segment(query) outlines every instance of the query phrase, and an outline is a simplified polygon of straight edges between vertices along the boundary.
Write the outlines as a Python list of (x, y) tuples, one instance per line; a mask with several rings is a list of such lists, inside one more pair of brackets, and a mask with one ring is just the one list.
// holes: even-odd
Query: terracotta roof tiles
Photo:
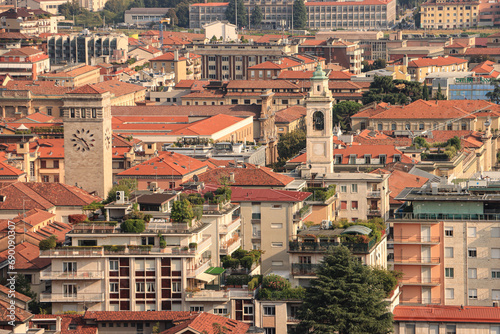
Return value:
[(131, 321), (179, 321), (191, 318), (195, 313), (184, 311), (87, 311), (83, 316), (83, 320), (92, 320), (98, 322), (108, 322)]
[(457, 306), (409, 306), (397, 305), (393, 312), (395, 321), (414, 321), (435, 322), (482, 323), (500, 323), (500, 308), (496, 307), (478, 306), (467, 306), (463, 307)]
[(162, 152), (160, 155), (117, 174), (121, 177), (145, 175), (148, 176), (168, 176), (172, 175), (179, 176), (184, 176), (197, 171), (203, 172), (207, 168), (205, 164), (198, 160), (178, 153), (170, 152)]
[(294, 178), (278, 173), (273, 172), (270, 168), (265, 167), (255, 168), (236, 168), (233, 167), (229, 168), (218, 168), (207, 171), (197, 176), (201, 182), (220, 185), (221, 183), (221, 179), (225, 178), (229, 179), (231, 173), (233, 173), (235, 181), (231, 184), (234, 186), (244, 186), (283, 187), (294, 181)]
[(106, 92), (106, 91), (97, 87), (93, 87), (93, 85), (91, 85), (87, 84), (87, 85), (82, 86), (75, 89), (67, 93), (68, 94), (102, 94)]
[(224, 332), (228, 334), (246, 334), (251, 324), (246, 323), (213, 314), (203, 312), (198, 314), (193, 318), (167, 330), (160, 333), (161, 334), (191, 333), (217, 334), (221, 332), (214, 325), (215, 323), (219, 324), (221, 328), (225, 328)]

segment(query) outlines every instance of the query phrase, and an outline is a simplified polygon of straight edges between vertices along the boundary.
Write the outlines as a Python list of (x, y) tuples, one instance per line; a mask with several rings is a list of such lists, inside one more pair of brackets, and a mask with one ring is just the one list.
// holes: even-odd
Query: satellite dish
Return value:
[(199, 182), (199, 179), (197, 175), (194, 175), (193, 178), (194, 183), (195, 182)]

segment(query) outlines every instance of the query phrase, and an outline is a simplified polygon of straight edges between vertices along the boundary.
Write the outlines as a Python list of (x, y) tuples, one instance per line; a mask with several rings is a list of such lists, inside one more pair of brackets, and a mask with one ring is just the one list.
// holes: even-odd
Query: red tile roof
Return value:
[(121, 106), (111, 107), (112, 115), (115, 116), (139, 116), (143, 115), (154, 116), (211, 116), (219, 114), (226, 114), (234, 116), (249, 116), (260, 117), (261, 107), (260, 105), (201, 105), (195, 106), (191, 105), (165, 106), (158, 106), (139, 106), (127, 107)]
[(251, 168), (236, 168), (232, 167), (230, 168), (218, 168), (210, 170), (198, 175), (199, 181), (211, 184), (220, 185), (222, 179), (226, 178), (229, 179), (231, 173), (233, 173), (235, 181), (230, 185), (237, 186), (250, 186), (283, 187), (292, 182), (295, 178), (278, 173), (273, 172), (270, 168), (265, 167)]
[[(79, 314), (61, 314), (57, 315), (45, 314), (36, 314), (33, 319), (41, 319), (54, 320), (54, 325), (56, 318), (61, 317), (61, 330), (60, 334), (97, 334), (98, 330), (97, 325), (91, 324), (86, 324), (83, 316)], [(68, 328), (71, 325), (76, 326), (76, 329), (72, 330)], [(33, 322), (29, 324), (33, 325)]]
[(35, 49), (37, 48), (27, 47), (23, 47), (21, 48), (15, 49), (11, 49), (7, 52), (2, 55), (3, 57), (8, 56), (6, 57), (13, 56), (29, 56), (39, 54), (43, 54), (44, 52), (43, 50)]
[[(22, 242), (24, 243), (17, 244), (15, 248), (16, 260), (16, 270), (41, 270), (51, 265), (51, 259), (43, 258), (39, 258), (40, 251), (39, 247), (29, 242)], [(5, 261), (8, 257), (8, 249), (0, 253), (0, 261)]]
[(410, 321), (414, 322), (418, 321), (431, 322), (443, 322), (476, 323), (500, 323), (500, 308), (496, 307), (480, 306), (467, 306), (463, 307), (457, 306), (407, 306), (397, 305), (393, 312), (395, 321)]
[(92, 88), (102, 91), (108, 91), (116, 97), (141, 91), (146, 91), (146, 88), (142, 86), (116, 80), (108, 80), (95, 84), (91, 85)]
[(18, 169), (3, 162), (0, 162), (0, 179), (12, 178), (16, 178), (21, 175), (25, 174), (25, 172)]
[[(32, 298), (25, 295), (19, 292), (16, 292), (15, 294), (15, 298), (26, 303), (32, 300)], [(0, 285), (0, 293), (7, 294), (7, 296), (10, 292), (10, 289), (7, 287), (1, 284)]]
[(303, 201), (308, 198), (311, 194), (310, 192), (290, 191), (287, 190), (269, 189), (262, 188), (258, 189), (252, 189), (236, 187), (231, 187), (232, 191), (231, 200), (233, 202), (244, 202), (248, 201), (269, 202), (299, 202)]
[(286, 80), (232, 80), (228, 83), (227, 87), (228, 91), (230, 89), (298, 89), (300, 87)]
[(454, 43), (453, 43), (444, 47), (445, 49), (450, 48), (466, 48), (468, 45), (462, 43), (456, 42)]
[(432, 66), (446, 66), (456, 64), (460, 64), (469, 62), (466, 59), (453, 57), (449, 56), (445, 57), (442, 57), (438, 56), (440, 57), (424, 58), (419, 58), (415, 60), (411, 60), (408, 64), (408, 68), (416, 68)]
[(86, 65), (67, 71), (55, 73), (51, 73), (41, 74), (40, 77), (71, 77), (73, 78), (86, 73), (94, 71), (99, 71), (99, 67), (92, 66), (88, 65)]
[[(6, 324), (13, 320), (15, 324), (21, 323), (25, 323), (34, 316), (31, 313), (15, 305), (14, 306), (15, 310), (12, 310), (10, 302), (4, 300), (0, 300), (0, 322)], [(11, 318), (12, 314), (14, 317), (14, 319)], [(8, 331), (6, 333), (14, 333)]]
[(83, 320), (92, 320), (97, 322), (126, 321), (177, 321), (186, 320), (192, 318), (196, 313), (184, 311), (87, 311), (83, 316)]
[(500, 55), (500, 48), (496, 47), (494, 48), (470, 48), (466, 50), (465, 54), (466, 56), (477, 55)]
[[(350, 80), (350, 79), (354, 74), (349, 72), (343, 71), (331, 71), (329, 75), (328, 76), (330, 80)], [(358, 84), (359, 86), (359, 83), (355, 83)]]
[(199, 7), (210, 7), (212, 6), (217, 7), (222, 6), (226, 6), (230, 3), (226, 2), (214, 2), (210, 3), (198, 3), (192, 4), (192, 6)]
[(382, 169), (378, 169), (370, 173), (375, 174), (390, 174), (388, 181), (389, 185), (390, 194), (389, 195), (391, 204), (401, 204), (404, 202), (394, 199), (407, 187), (417, 187), (419, 188), (427, 182), (428, 178), (411, 174), (398, 170), (389, 171)]
[(147, 176), (151, 177), (160, 176), (184, 176), (194, 172), (202, 172), (207, 168), (205, 164), (198, 160), (178, 153), (170, 152), (162, 152), (159, 156), (155, 157), (136, 166), (119, 173), (117, 175), (121, 177), (132, 176)]
[(69, 91), (70, 91), (70, 88), (58, 86), (56, 85), (55, 81), (39, 81), (17, 80), (11, 80), (6, 84), (5, 89), (8, 90), (28, 90), (34, 95), (63, 95)]
[[(344, 148), (337, 148), (333, 150), (333, 156), (342, 155), (342, 164), (349, 164), (349, 159), (351, 155), (355, 155), (356, 157), (360, 159), (365, 157), (365, 155), (371, 155), (372, 158), (379, 158), (381, 154), (386, 155), (386, 164), (394, 162), (394, 155), (400, 155), (401, 162), (411, 163), (411, 159), (404, 155), (401, 151), (397, 149), (392, 145), (355, 145), (351, 146), (348, 146)], [(304, 153), (305, 157), (300, 156), (293, 159), (299, 162), (307, 157), (307, 153)]]
[(287, 108), (277, 112), (275, 116), (275, 123), (289, 123), (306, 116), (307, 110), (305, 107), (299, 106), (294, 106)]
[(214, 334), (220, 333), (220, 329), (219, 329), (213, 325), (217, 323), (220, 327), (226, 329), (222, 332), (229, 334), (246, 334), (251, 324), (246, 323), (213, 314), (202, 312), (197, 315), (192, 319), (184, 322), (178, 325), (160, 333), (161, 334), (191, 333), (194, 331), (195, 333)]
[(68, 94), (102, 94), (106, 92), (105, 90), (97, 88), (92, 85), (87, 84), (87, 85), (82, 86), (75, 89), (67, 93)]

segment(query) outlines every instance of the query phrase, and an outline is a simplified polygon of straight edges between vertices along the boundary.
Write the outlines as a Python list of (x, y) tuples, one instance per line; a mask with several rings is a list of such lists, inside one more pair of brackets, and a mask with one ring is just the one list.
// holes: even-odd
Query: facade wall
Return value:
[(473, 27), (478, 25), (479, 19), (480, 2), (469, 1), (467, 2), (437, 3), (424, 3), (421, 7), (421, 28), (434, 29), (448, 29)]

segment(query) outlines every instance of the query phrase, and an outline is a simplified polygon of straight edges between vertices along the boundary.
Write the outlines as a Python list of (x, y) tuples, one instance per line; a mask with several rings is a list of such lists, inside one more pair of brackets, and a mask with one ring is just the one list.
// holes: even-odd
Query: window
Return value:
[(453, 237), (453, 227), (445, 227), (445, 236), (449, 237)]
[(253, 313), (253, 305), (247, 305), (246, 307), (245, 305), (243, 311), (244, 315), (253, 315), (254, 311)]
[(47, 108), (47, 115), (52, 116), (52, 108)]
[(358, 185), (356, 184), (352, 184), (351, 187), (351, 192), (353, 193), (357, 193), (358, 191)]
[(283, 228), (283, 224), (281, 223), (272, 223), (271, 226), (272, 229), (281, 229)]
[(491, 274), (491, 278), (496, 279), (500, 279), (500, 269), (492, 269)]
[(446, 332), (444, 333), (449, 334), (456, 334), (456, 325), (446, 325)]
[(500, 290), (496, 289), (492, 289), (492, 294), (491, 299), (494, 300), (500, 300)]
[(311, 264), (311, 256), (299, 256), (299, 263), (302, 264)]
[(394, 157), (394, 162), (400, 162), (401, 160), (401, 156), (399, 154), (395, 154)]
[(494, 238), (500, 238), (500, 227), (492, 227), (491, 230), (491, 237)]
[(76, 284), (63, 284), (63, 293), (64, 297), (76, 297), (77, 295), (77, 288)]
[(352, 201), (351, 204), (351, 209), (354, 210), (358, 210), (358, 201)]
[(476, 237), (476, 227), (468, 227), (467, 229), (468, 237)]
[(477, 289), (469, 289), (469, 299), (477, 299)]
[(224, 315), (228, 313), (228, 312), (227, 308), (214, 308), (214, 314), (219, 315)]
[(448, 299), (454, 299), (454, 289), (452, 288), (446, 288), (445, 291), (445, 298)]
[(492, 248), (491, 251), (491, 258), (496, 259), (500, 259), (500, 248)]
[(96, 108), (92, 108), (91, 116), (92, 118), (96, 118), (97, 116), (97, 110)]
[(59, 160), (54, 160), (53, 163), (53, 168), (57, 169), (58, 167), (59, 169)]
[(454, 251), (453, 247), (445, 247), (445, 258), (453, 258), (454, 256)]
[(145, 286), (143, 282), (136, 282), (136, 292), (143, 292), (145, 291), (144, 287), (145, 289)]
[(272, 205), (272, 209), (281, 209), (282, 207), (282, 205)]
[(448, 278), (454, 278), (454, 268), (445, 268), (445, 277)]
[(40, 168), (47, 168), (47, 161), (45, 160), (41, 160), (40, 163)]
[(340, 190), (342, 193), (346, 193), (347, 191), (347, 186), (346, 185), (342, 185), (340, 188)]
[(70, 272), (76, 272), (77, 270), (77, 263), (75, 262), (63, 262), (63, 272), (67, 273)]
[(191, 306), (190, 309), (191, 312), (204, 312), (204, 306)]
[(341, 210), (347, 210), (347, 201), (341, 201)]
[(118, 283), (112, 282), (110, 284), (110, 292), (118, 292)]
[(405, 327), (405, 333), (408, 334), (415, 334), (415, 324), (406, 324)]
[(263, 307), (264, 315), (273, 316), (275, 315), (275, 306), (265, 306)]
[(477, 256), (477, 252), (476, 248), (468, 248), (468, 257), (471, 258), (476, 258)]
[(468, 278), (471, 279), (477, 279), (477, 268), (469, 268), (468, 271)]
[(86, 118), (86, 110), (87, 109), (83, 108), (80, 110), (80, 114), (81, 118)]
[(272, 242), (271, 245), (273, 247), (283, 247), (283, 242)]
[(263, 333), (268, 334), (276, 334), (276, 329), (274, 328), (264, 328), (265, 332)]
[(181, 292), (181, 282), (172, 282), (172, 292)]
[(149, 292), (155, 292), (155, 283), (153, 282), (147, 282), (146, 285), (146, 291)]

